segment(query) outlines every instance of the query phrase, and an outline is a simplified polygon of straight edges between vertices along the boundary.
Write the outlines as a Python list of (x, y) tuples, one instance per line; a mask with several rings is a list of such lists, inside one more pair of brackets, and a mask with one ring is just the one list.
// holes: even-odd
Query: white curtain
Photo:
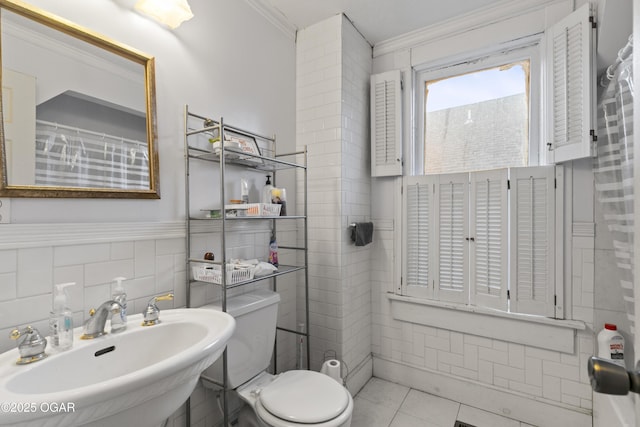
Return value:
[(37, 120), (36, 125), (36, 150), (35, 154), (36, 168), (35, 185), (74, 187), (82, 187), (128, 189), (149, 189), (149, 165), (148, 148), (146, 143), (123, 138)]
[(626, 312), (628, 316), (632, 330), (634, 330), (634, 294), (633, 281), (634, 274), (633, 255), (634, 225), (633, 150), (633, 99), (632, 42), (631, 36), (626, 46), (619, 51), (616, 63), (610, 66), (600, 82), (604, 89), (598, 103), (598, 130), (597, 153), (594, 165), (596, 188), (596, 198), (601, 205), (605, 220), (612, 235), (617, 264), (619, 268)]

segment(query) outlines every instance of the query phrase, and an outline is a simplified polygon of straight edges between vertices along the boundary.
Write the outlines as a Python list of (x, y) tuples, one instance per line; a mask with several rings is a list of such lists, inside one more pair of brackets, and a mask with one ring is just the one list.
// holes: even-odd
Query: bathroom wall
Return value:
[(337, 355), (349, 369), (348, 384), (351, 391), (357, 391), (370, 376), (370, 330), (371, 326), (370, 289), (370, 246), (355, 247), (350, 240), (348, 226), (351, 222), (370, 220), (370, 181), (368, 140), (369, 80), (371, 65), (371, 48), (348, 20), (343, 15), (338, 15), (298, 32), (297, 45), (297, 142), (301, 148), (305, 144), (309, 151), (309, 264), (311, 319), (311, 369), (318, 369), (326, 356)]
[[(156, 57), (157, 134), (160, 159), (161, 200), (39, 199), (11, 199), (11, 224), (0, 224), (0, 352), (16, 345), (7, 337), (10, 328), (32, 324), (46, 332), (46, 319), (51, 308), (53, 284), (70, 281), (79, 283), (69, 293), (76, 324), (81, 324), (89, 308), (108, 299), (111, 278), (121, 275), (132, 279), (126, 284), (132, 313), (140, 312), (150, 296), (173, 289), (177, 295), (174, 303), (162, 303), (161, 307), (184, 306), (186, 302), (183, 115), (185, 104), (198, 113), (216, 118), (223, 116), (226, 122), (268, 135), (277, 134), (279, 153), (295, 150), (295, 41), (293, 35), (275, 27), (246, 2), (234, 0), (189, 0), (195, 17), (173, 32), (133, 12), (134, 0), (96, 0), (91, 2), (30, 0), (31, 4)], [(191, 422), (193, 426), (213, 425), (220, 418), (212, 412), (216, 404), (214, 396), (198, 388)], [(293, 316), (295, 326), (295, 286), (292, 294), (283, 286), (285, 304), (280, 305), (282, 319)], [(180, 410), (169, 425), (184, 426), (185, 410)], [(204, 287), (198, 287), (193, 294), (194, 299), (213, 297)], [(192, 202), (204, 204), (210, 203), (209, 195), (204, 193)], [(253, 194), (265, 183), (262, 177), (252, 182)], [(295, 197), (295, 185), (291, 182), (291, 194)], [(246, 245), (241, 237), (237, 245)]]
[[(584, 322), (584, 329), (576, 331), (574, 340), (575, 349), (571, 352), (554, 351), (507, 340), (460, 332), (446, 328), (402, 321), (395, 318), (391, 307), (389, 282), (394, 263), (388, 254), (397, 246), (394, 231), (385, 231), (375, 243), (374, 263), (381, 274), (373, 276), (373, 325), (372, 348), (374, 360), (374, 376), (398, 382), (438, 395), (449, 398), (536, 425), (591, 425), (592, 394), (586, 370), (587, 359), (594, 352), (593, 323), (594, 262), (594, 225), (588, 214), (594, 207), (583, 197), (589, 190), (582, 187), (589, 182), (589, 161), (573, 165), (570, 173), (574, 182), (580, 181), (583, 200), (581, 213), (570, 222), (572, 247), (569, 273), (573, 314), (571, 318)], [(455, 324), (458, 313), (453, 311), (444, 315), (442, 321)], [(515, 326), (504, 324), (505, 331)], [(397, 279), (391, 277), (391, 283), (397, 283)], [(476, 322), (485, 321), (479, 317)], [(500, 336), (499, 325), (496, 331)]]
[[(398, 189), (395, 179), (374, 179), (368, 182), (368, 95), (364, 89), (371, 71), (409, 67), (412, 49), (397, 42), (382, 43), (371, 65), (371, 50), (344, 17), (337, 16), (299, 32), (297, 42), (277, 29), (244, 2), (233, 0), (189, 0), (196, 17), (175, 31), (166, 30), (132, 12), (132, 0), (97, 0), (90, 2), (33, 0), (29, 2), (155, 56), (162, 200), (113, 200), (13, 199), (11, 204), (12, 224), (0, 226), (0, 351), (14, 344), (7, 338), (9, 328), (32, 323), (47, 330), (44, 322), (50, 308), (52, 283), (74, 280), (81, 284), (69, 292), (77, 323), (90, 306), (108, 297), (111, 277), (121, 274), (133, 279), (128, 289), (135, 312), (157, 291), (176, 290), (175, 306), (185, 305), (184, 229), (183, 108), (186, 103), (195, 111), (267, 134), (277, 133), (279, 152), (309, 146), (309, 237), (312, 368), (318, 369), (327, 350), (335, 350), (355, 374), (349, 388), (354, 392), (371, 373), (370, 351), (374, 356), (373, 374), (425, 390), (480, 405), (490, 410), (531, 419), (545, 414), (572, 425), (576, 419), (588, 426), (592, 398), (586, 375), (585, 358), (593, 352), (594, 298), (602, 291), (594, 287), (593, 205), (581, 199), (589, 191), (590, 165), (582, 161), (570, 166), (574, 182), (579, 182), (573, 217), (569, 222), (571, 293), (566, 296), (572, 318), (584, 321), (587, 329), (577, 332), (575, 353), (569, 354), (394, 320), (391, 314), (387, 294), (397, 286), (400, 226), (396, 212)], [(434, 55), (492, 42), (534, 27), (540, 30), (550, 21), (569, 12), (572, 1), (553, 1), (544, 10), (507, 23), (497, 31), (494, 23), (425, 47)], [(215, 394), (198, 387), (193, 397), (192, 426), (212, 426), (220, 419), (215, 413)], [(374, 244), (358, 249), (349, 243), (347, 227), (351, 221), (374, 219)], [(288, 293), (280, 315), (293, 325), (302, 318), (300, 298), (296, 307)], [(208, 300), (213, 297), (208, 287), (194, 289), (194, 298)], [(185, 413), (179, 410), (171, 423), (183, 426)], [(595, 246), (605, 258), (609, 249), (596, 240)], [(484, 395), (493, 398), (491, 402), (479, 401)], [(604, 310), (616, 311), (610, 304)]]
[[(564, 308), (568, 319), (577, 320), (572, 351), (561, 351), (541, 348), (536, 345), (500, 339), (499, 325), (496, 338), (461, 332), (444, 327), (398, 320), (392, 311), (390, 296), (399, 286), (401, 242), (401, 224), (398, 209), (385, 199), (371, 200), (375, 221), (386, 225), (374, 243), (372, 265), (376, 267), (372, 279), (373, 328), (372, 349), (374, 360), (374, 375), (459, 401), (535, 425), (591, 425), (592, 397), (586, 366), (588, 358), (594, 351), (594, 298), (595, 292), (594, 267), (595, 232), (593, 192), (593, 178), (590, 159), (567, 163), (565, 170), (566, 212), (563, 262), (565, 283)], [(469, 17), (415, 34), (380, 44), (374, 48), (373, 72), (400, 69), (404, 72), (406, 97), (405, 108), (405, 142), (411, 137), (410, 96), (411, 67), (423, 62), (442, 60), (449, 56), (480, 49), (541, 31), (573, 10), (573, 2), (557, 1), (540, 5), (510, 16), (494, 17), (491, 24), (476, 23)], [(372, 194), (389, 194), (398, 206), (399, 182), (393, 178), (377, 178), (372, 181)], [(441, 322), (454, 324), (458, 315), (455, 311), (444, 312)], [(405, 167), (408, 160), (409, 146), (405, 152)], [(542, 337), (543, 331), (532, 332)], [(424, 305), (423, 310), (433, 310)]]
[[(371, 221), (371, 199), (375, 196), (371, 194), (370, 149), (370, 79), (372, 59), (372, 48), (348, 19), (343, 16), (342, 29), (342, 173), (343, 196), (341, 230), (347, 230), (351, 223), (361, 221)], [(343, 312), (344, 320), (342, 325), (343, 359), (349, 369), (347, 383), (350, 390), (355, 393), (364, 385), (371, 375), (371, 260), (372, 244), (362, 247), (356, 247), (350, 238), (349, 233), (342, 233), (342, 246), (343, 262), (341, 270), (343, 285)]]
[(277, 134), (279, 151), (292, 151), (295, 145), (295, 41), (292, 34), (286, 34), (272, 24), (244, 1), (222, 0), (194, 0), (190, 2), (195, 17), (173, 32), (132, 11), (135, 0), (99, 0), (90, 2), (31, 0), (29, 3), (153, 56), (156, 60), (156, 89), (158, 144), (160, 157), (160, 200), (69, 200), (13, 199), (11, 205), (12, 223), (131, 222), (181, 221), (184, 216), (183, 119), (185, 104), (198, 113), (216, 118), (223, 116), (226, 122), (251, 129), (258, 133), (269, 135)]

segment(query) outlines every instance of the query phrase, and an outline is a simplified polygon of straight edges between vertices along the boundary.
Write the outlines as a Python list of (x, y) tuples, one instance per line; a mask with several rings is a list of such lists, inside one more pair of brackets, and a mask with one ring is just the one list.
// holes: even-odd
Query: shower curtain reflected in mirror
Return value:
[(35, 169), (29, 183), (41, 186), (77, 188), (137, 189), (142, 190), (148, 189), (150, 176), (148, 149), (146, 142), (126, 138), (58, 124), (36, 119)]
[(604, 87), (598, 103), (598, 129), (597, 154), (594, 164), (596, 199), (601, 206), (605, 221), (612, 235), (616, 261), (619, 271), (625, 309), (632, 333), (635, 329), (634, 320), (634, 274), (633, 255), (634, 225), (633, 150), (633, 92), (632, 37), (626, 46), (619, 51), (617, 61), (608, 68), (600, 83)]

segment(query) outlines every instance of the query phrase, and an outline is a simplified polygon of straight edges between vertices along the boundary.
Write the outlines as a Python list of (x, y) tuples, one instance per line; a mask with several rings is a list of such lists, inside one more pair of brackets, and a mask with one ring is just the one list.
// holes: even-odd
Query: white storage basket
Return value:
[(260, 216), (264, 217), (279, 216), (282, 206), (281, 204), (250, 203), (246, 204), (237, 204), (225, 205), (225, 210), (233, 212), (234, 210), (237, 216), (249, 216), (251, 217)]
[[(221, 265), (213, 264), (204, 264), (204, 263), (191, 266), (194, 280), (217, 284), (221, 284), (222, 280)], [(226, 284), (229, 285), (237, 284), (254, 278), (254, 268), (239, 268), (232, 264), (226, 264)]]

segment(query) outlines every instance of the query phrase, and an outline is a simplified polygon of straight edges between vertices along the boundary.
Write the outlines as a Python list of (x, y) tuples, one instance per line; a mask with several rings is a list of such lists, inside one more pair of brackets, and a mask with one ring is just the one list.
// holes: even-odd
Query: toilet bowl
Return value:
[[(242, 411), (240, 417), (250, 417), (247, 421), (240, 420), (240, 425), (282, 427), (349, 427), (353, 410), (353, 400), (348, 390), (329, 376), (315, 371), (293, 370), (274, 375), (267, 373), (273, 351), (277, 318), (277, 309), (280, 298), (278, 293), (267, 290), (260, 290), (227, 298), (227, 312), (236, 319), (236, 328), (233, 335), (227, 344), (227, 384), (236, 391), (252, 411)], [(220, 359), (202, 374), (203, 385), (208, 388), (214, 387), (215, 381), (221, 383), (222, 373), (222, 363)], [(202, 308), (220, 309), (220, 305), (212, 304)]]

